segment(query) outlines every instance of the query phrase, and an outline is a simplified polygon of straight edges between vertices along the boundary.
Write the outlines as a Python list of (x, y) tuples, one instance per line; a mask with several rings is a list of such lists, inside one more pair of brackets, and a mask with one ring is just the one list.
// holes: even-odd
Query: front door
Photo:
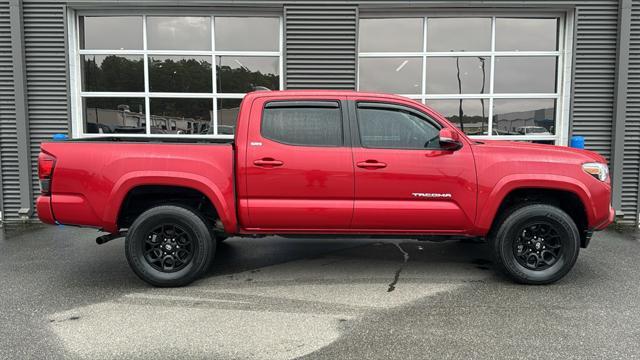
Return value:
[[(353, 214), (354, 176), (352, 153), (345, 135), (347, 128), (343, 97), (335, 97), (321, 100), (304, 98), (284, 101), (256, 99), (252, 107), (246, 162), (246, 180), (248, 217), (247, 230), (320, 232), (348, 229)], [(253, 121), (261, 121), (258, 126)]]
[(469, 229), (472, 225), (475, 215), (476, 193), (477, 189), (474, 160), (469, 144), (465, 142), (463, 147), (456, 151), (446, 151), (439, 148), (438, 134), (442, 125), (427, 113), (427, 109), (411, 101), (390, 103), (370, 102), (365, 98), (353, 98), (352, 111), (356, 119), (352, 124), (355, 129), (354, 139), (355, 193), (354, 218), (352, 224), (353, 229), (366, 231), (447, 232)]

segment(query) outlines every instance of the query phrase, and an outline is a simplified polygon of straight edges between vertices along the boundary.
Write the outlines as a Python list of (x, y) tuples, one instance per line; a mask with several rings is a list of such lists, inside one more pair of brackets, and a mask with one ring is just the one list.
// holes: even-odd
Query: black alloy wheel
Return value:
[(580, 233), (572, 217), (555, 205), (539, 204), (527, 204), (505, 211), (497, 221), (496, 228), (492, 230), (490, 237), (490, 243), (497, 268), (516, 282), (527, 284), (550, 284), (564, 277), (574, 265), (578, 257), (580, 245)]
[(555, 264), (561, 256), (562, 248), (562, 239), (558, 232), (553, 225), (544, 221), (539, 221), (532, 224), (529, 224), (524, 227), (517, 240), (513, 242), (513, 250), (517, 260), (521, 265), (531, 270), (540, 271), (547, 269)]
[(125, 241), (126, 257), (133, 271), (143, 280), (154, 286), (166, 287), (181, 286), (189, 284), (198, 278), (209, 268), (216, 249), (216, 241), (206, 221), (200, 213), (195, 210), (179, 205), (162, 205), (150, 209), (141, 214), (129, 228)]
[(157, 227), (150, 232), (146, 239), (144, 247), (144, 256), (146, 261), (155, 269), (164, 272), (172, 272), (181, 270), (193, 259), (194, 247), (189, 234), (177, 224), (169, 222)]

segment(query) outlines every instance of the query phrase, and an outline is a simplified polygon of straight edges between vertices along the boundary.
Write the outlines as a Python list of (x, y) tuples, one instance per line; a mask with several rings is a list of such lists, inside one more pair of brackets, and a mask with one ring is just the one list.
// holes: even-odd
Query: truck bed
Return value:
[[(235, 218), (234, 181), (234, 158), (232, 142), (208, 139), (153, 138), (109, 137), (42, 143), (42, 150), (57, 158), (51, 184), (51, 195), (39, 200), (38, 211), (50, 214), (56, 222), (73, 225), (98, 226), (107, 231), (117, 231), (119, 207), (129, 192), (137, 187), (159, 185), (182, 186), (198, 190), (206, 195), (224, 211), (228, 211), (234, 216), (226, 216), (227, 220)], [(224, 224), (233, 229), (236, 224)]]

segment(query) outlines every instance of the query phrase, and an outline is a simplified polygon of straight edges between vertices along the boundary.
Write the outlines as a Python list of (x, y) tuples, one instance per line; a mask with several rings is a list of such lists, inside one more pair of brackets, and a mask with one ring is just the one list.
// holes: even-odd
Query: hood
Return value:
[(525, 151), (535, 156), (566, 158), (572, 158), (586, 162), (598, 162), (607, 164), (607, 160), (602, 156), (595, 152), (587, 150), (573, 148), (569, 147), (543, 144), (536, 144), (532, 143), (500, 140), (483, 140), (471, 141), (476, 145), (474, 146), (507, 150), (508, 149)]

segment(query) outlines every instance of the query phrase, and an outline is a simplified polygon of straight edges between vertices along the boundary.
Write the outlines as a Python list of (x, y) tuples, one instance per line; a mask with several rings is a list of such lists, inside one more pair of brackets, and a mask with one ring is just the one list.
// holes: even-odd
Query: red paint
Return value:
[[(40, 196), (37, 202), (38, 214), (43, 222), (98, 227), (110, 232), (117, 231), (117, 219), (124, 198), (131, 189), (143, 185), (167, 185), (188, 187), (199, 191), (214, 203), (227, 233), (359, 233), (382, 234), (453, 234), (486, 235), (502, 201), (512, 191), (519, 188), (545, 188), (574, 192), (583, 203), (590, 229), (602, 229), (613, 220), (609, 181), (601, 182), (581, 170), (583, 162), (606, 161), (594, 152), (544, 145), (497, 141), (474, 142), (434, 111), (419, 103), (399, 96), (341, 91), (281, 91), (250, 93), (242, 101), (234, 144), (127, 142), (74, 141), (42, 143), (43, 152), (56, 159), (40, 156), (49, 163), (40, 165), (46, 174), (48, 164), (53, 164), (50, 196)], [(287, 145), (264, 138), (259, 134), (263, 105), (270, 100), (321, 100), (352, 101), (376, 101), (411, 107), (437, 120), (444, 128), (440, 135), (461, 141), (463, 147), (453, 150), (428, 150), (370, 149), (346, 145), (339, 147), (312, 147)], [(451, 194), (443, 197), (423, 197), (414, 194)]]

